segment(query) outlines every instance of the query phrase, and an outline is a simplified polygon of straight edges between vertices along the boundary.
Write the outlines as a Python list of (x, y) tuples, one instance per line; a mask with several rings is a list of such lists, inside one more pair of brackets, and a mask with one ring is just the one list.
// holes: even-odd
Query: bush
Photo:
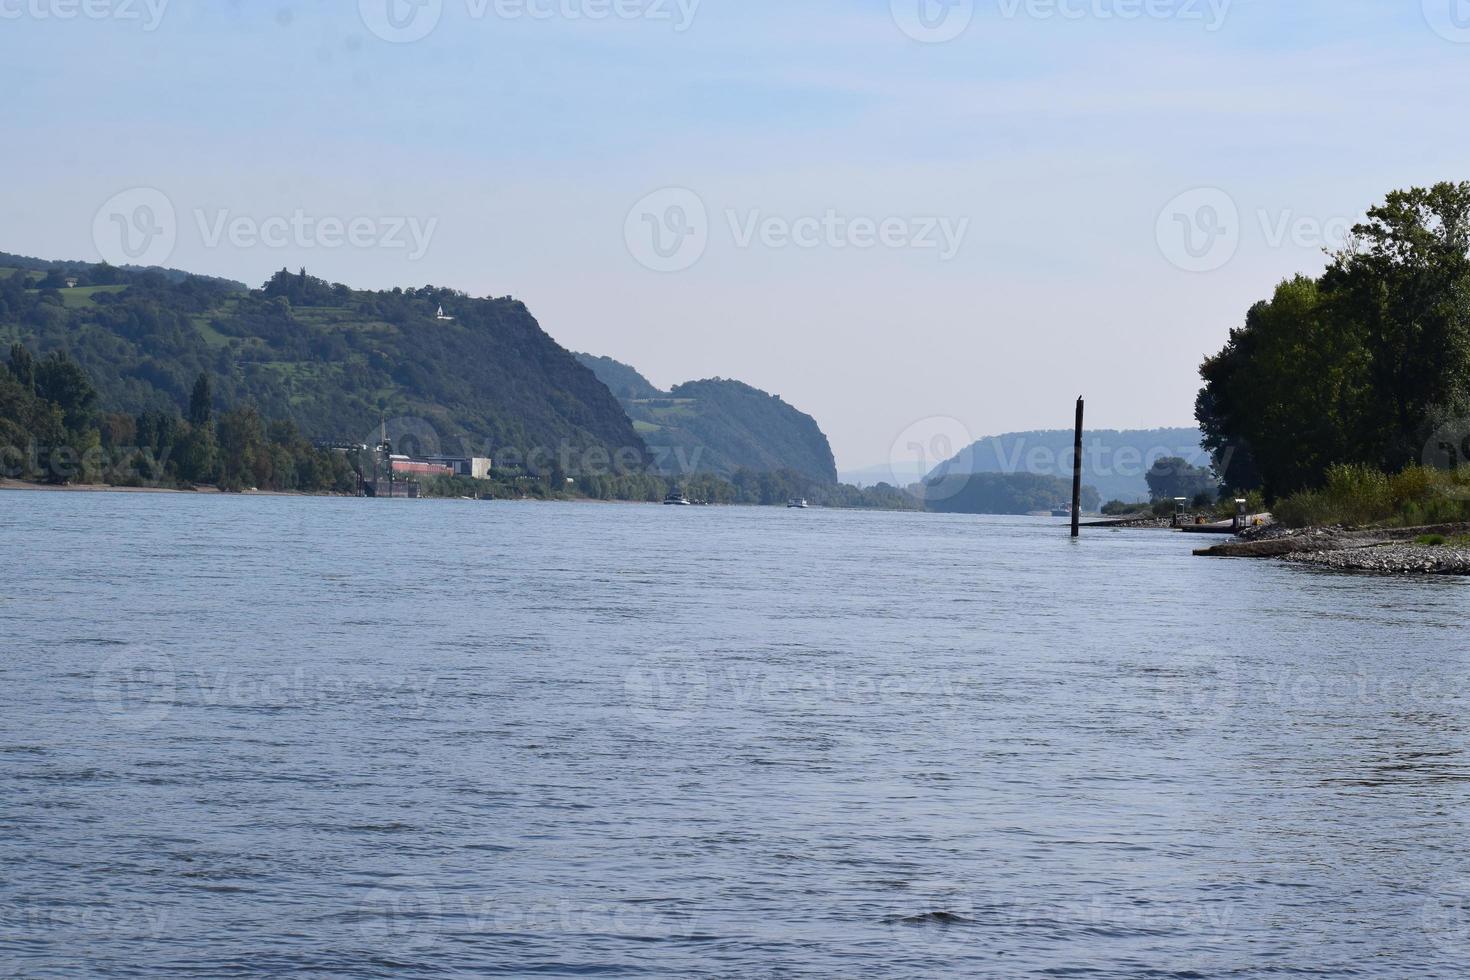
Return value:
[(1470, 520), (1470, 466), (1454, 470), (1440, 470), (1419, 466), (1410, 467), (1391, 477), (1371, 468), (1358, 465), (1340, 466), (1329, 468), (1326, 486), (1318, 490), (1301, 491), (1279, 502), (1273, 510), (1277, 519), (1288, 526), (1361, 525), (1382, 524), (1407, 527)]
[(1238, 491), (1228, 492), (1223, 495), (1215, 507), (1215, 515), (1221, 519), (1232, 519), (1236, 513), (1235, 499), (1246, 499), (1246, 514), (1251, 515), (1261, 514), (1267, 511), (1268, 507), (1262, 492), (1258, 490), (1254, 490), (1247, 493)]

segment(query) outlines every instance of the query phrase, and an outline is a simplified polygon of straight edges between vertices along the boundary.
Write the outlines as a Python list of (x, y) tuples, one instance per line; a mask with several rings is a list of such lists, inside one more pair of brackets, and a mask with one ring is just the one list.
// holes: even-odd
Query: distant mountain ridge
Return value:
[(742, 469), (760, 472), (790, 471), (827, 484), (837, 484), (836, 462), (827, 438), (814, 419), (776, 396), (738, 381), (718, 378), (687, 382), (663, 392), (630, 366), (613, 359), (584, 353), (576, 355), (616, 396), (646, 442), (661, 473), (677, 476), (692, 472), (710, 472), (727, 478)]
[[(1196, 428), (1161, 428), (1146, 430), (1085, 430), (1084, 435), (1083, 468), (1085, 482), (1098, 490), (1104, 500), (1145, 501), (1150, 497), (1145, 475), (1155, 459), (1177, 455), (1193, 465), (1211, 466), (1209, 454), (1202, 446), (1202, 433)], [(1022, 474), (1071, 479), (1074, 431), (1058, 429), (1008, 433), (979, 440), (931, 470), (925, 482), (940, 480), (949, 475), (981, 473)]]

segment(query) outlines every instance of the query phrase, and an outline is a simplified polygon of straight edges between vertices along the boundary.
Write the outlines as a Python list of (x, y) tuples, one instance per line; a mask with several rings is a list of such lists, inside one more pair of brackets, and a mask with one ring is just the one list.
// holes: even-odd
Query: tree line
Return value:
[[(213, 485), (224, 491), (251, 489), (313, 493), (358, 493), (365, 469), (363, 454), (316, 447), (304, 438), (292, 420), (266, 420), (253, 404), (218, 411), (210, 377), (201, 372), (193, 385), (187, 413), (151, 410), (135, 414), (99, 411), (99, 396), (86, 371), (61, 351), (37, 359), (25, 345), (14, 344), (0, 377), (0, 476), (34, 482), (177, 488)], [(801, 496), (819, 505), (915, 510), (917, 500), (894, 487), (860, 488), (825, 484), (792, 470), (769, 473), (741, 470), (728, 480), (705, 472), (674, 480), (649, 472), (608, 472), (569, 477), (554, 466), (547, 471), (501, 470), (488, 482), (449, 477), (422, 481), (426, 496), (528, 497), (547, 498), (578, 496), (609, 500), (658, 501), (674, 490), (706, 503), (776, 505)]]
[(1279, 284), (1272, 297), (1254, 305), (1221, 351), (1203, 362), (1196, 415), (1226, 486), (1238, 490), (1261, 489), (1272, 499), (1325, 486), (1334, 467), (1355, 466), (1392, 474), (1424, 462), (1448, 468), (1465, 464), (1470, 415), (1470, 182), (1445, 183), (1393, 192), (1354, 227), (1347, 246), (1331, 256), (1325, 272), (1317, 278), (1300, 275)]
[(200, 374), (193, 388), (187, 415), (156, 409), (135, 414), (98, 411), (98, 394), (86, 372), (61, 351), (37, 360), (24, 345), (14, 344), (0, 379), (0, 476), (50, 484), (78, 483), (181, 488), (210, 483), (225, 491), (255, 488), (262, 490), (355, 493), (360, 479), (350, 457), (312, 446), (289, 420), (265, 421), (253, 405), (239, 406), (217, 414), (209, 376)]

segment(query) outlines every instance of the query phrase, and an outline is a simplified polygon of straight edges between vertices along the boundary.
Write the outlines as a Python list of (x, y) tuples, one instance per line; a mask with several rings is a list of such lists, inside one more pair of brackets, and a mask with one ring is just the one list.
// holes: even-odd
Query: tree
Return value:
[(261, 475), (262, 468), (269, 474), (270, 461), (261, 417), (252, 405), (226, 412), (220, 417), (217, 428), (221, 462), (220, 488), (238, 491), (248, 486), (258, 486), (267, 481)]
[(1395, 471), (1421, 457), (1427, 419), (1437, 411), (1459, 413), (1470, 407), (1470, 281), (1470, 181), (1392, 192), (1383, 204), (1369, 210), (1368, 220), (1353, 227), (1354, 244), (1338, 255), (1321, 280), (1336, 326), (1360, 341), (1365, 348), (1370, 401), (1365, 435), (1371, 440), (1355, 454), (1361, 461)]
[(191, 395), (188, 419), (191, 425), (198, 427), (209, 425), (212, 417), (213, 405), (212, 393), (208, 375), (201, 372), (196, 381)]
[(1334, 464), (1359, 464), (1392, 472), (1419, 461), (1435, 427), (1470, 413), (1470, 182), (1391, 192), (1354, 230), (1352, 239), (1317, 280), (1300, 276), (1279, 285), (1271, 299), (1255, 305), (1223, 349), (1203, 363), (1196, 415), (1217, 468), (1232, 489), (1262, 488), (1270, 499), (1321, 485)]
[(69, 432), (80, 433), (91, 427), (98, 396), (86, 372), (61, 352), (56, 352), (39, 362), (35, 369), (35, 390), (38, 397), (57, 406), (63, 414), (64, 423)]
[(1213, 499), (1218, 493), (1219, 484), (1214, 472), (1208, 468), (1196, 467), (1179, 457), (1167, 457), (1156, 460), (1145, 476), (1153, 500), (1165, 500), (1182, 497), (1192, 500), (1203, 493)]
[(10, 372), (23, 387), (30, 391), (34, 392), (35, 386), (35, 371), (34, 358), (26, 347), (19, 343), (14, 343), (11, 348), (8, 368)]
[(1273, 496), (1311, 485), (1330, 464), (1350, 453), (1361, 434), (1366, 364), (1358, 339), (1333, 321), (1316, 281), (1300, 276), (1279, 285), (1271, 300), (1256, 304), (1247, 314), (1245, 327), (1232, 331), (1226, 348), (1203, 364), (1200, 373), (1206, 384), (1196, 402), (1196, 415), (1224, 483), (1232, 489), (1249, 490), (1263, 485)]
[(187, 431), (179, 441), (176, 463), (179, 478), (189, 483), (207, 483), (216, 479), (219, 452), (214, 423), (207, 422), (202, 425), (187, 425)]

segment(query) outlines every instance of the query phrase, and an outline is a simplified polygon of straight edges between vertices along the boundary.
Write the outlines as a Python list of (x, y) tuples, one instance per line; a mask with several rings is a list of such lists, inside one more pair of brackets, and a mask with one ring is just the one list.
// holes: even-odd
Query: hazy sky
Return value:
[(977, 435), (1070, 425), (1074, 397), (1086, 393), (1094, 425), (1124, 427), (1189, 423), (1200, 360), (1282, 276), (1322, 268), (1322, 244), (1392, 187), (1470, 176), (1470, 136), (1459, 104), (1470, 87), (1470, 0), (845, 0), (361, 0), (209, 3), (168, 0), (0, 0), (0, 75), (4, 80), (0, 250), (57, 258), (116, 258), (124, 245), (149, 260), (258, 284), (283, 265), (360, 287), (433, 284), (523, 299), (560, 344), (629, 361), (660, 385), (709, 376), (735, 377), (780, 394), (819, 420), (844, 468), (884, 462), (904, 429), (936, 416)]

